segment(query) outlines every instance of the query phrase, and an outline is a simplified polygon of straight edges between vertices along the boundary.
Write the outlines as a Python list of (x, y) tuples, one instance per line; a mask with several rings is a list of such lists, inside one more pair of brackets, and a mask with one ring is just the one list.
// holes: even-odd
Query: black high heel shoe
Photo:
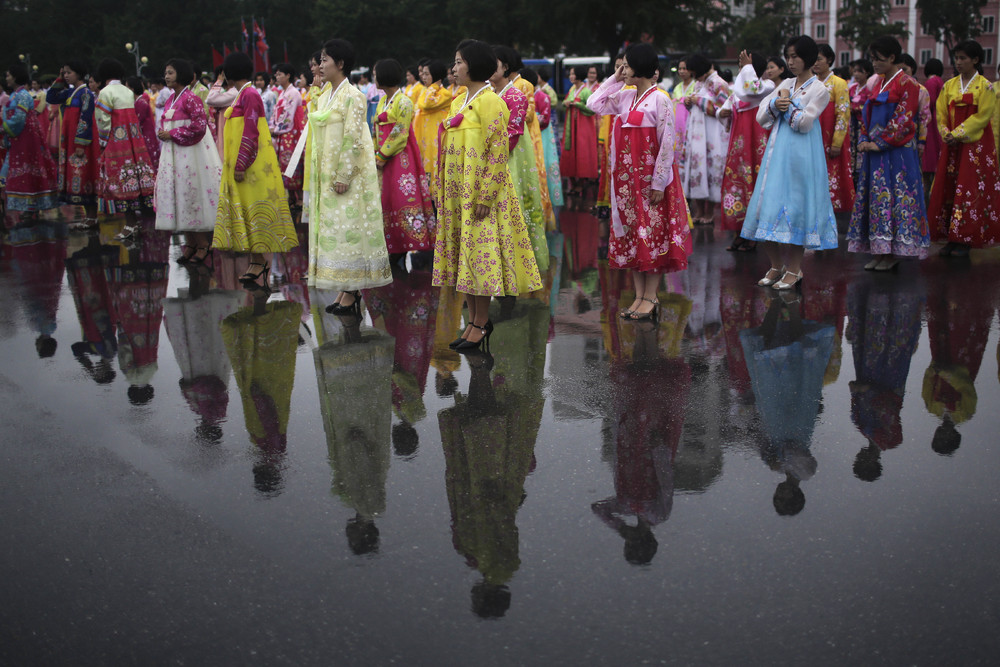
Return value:
[[(262, 287), (268, 287), (269, 274), (270, 268), (269, 263), (251, 262), (246, 272), (238, 279), (242, 286), (247, 289), (253, 289)], [(260, 270), (252, 273), (251, 268), (255, 266), (260, 267)], [(263, 277), (263, 284), (257, 281)]]
[[(193, 265), (202, 265), (209, 259), (213, 258), (213, 250), (209, 247), (198, 246), (194, 254), (187, 258), (186, 263)], [(204, 250), (204, 254), (200, 254), (203, 252)]]
[(489, 339), (493, 331), (493, 327), (492, 322), (488, 320), (482, 327), (473, 324), (474, 328), (482, 331), (482, 336), (479, 341), (463, 340), (455, 349), (459, 352), (466, 352), (474, 350), (478, 350), (482, 346), (483, 350), (489, 351)]
[(337, 302), (326, 307), (326, 312), (338, 315), (356, 314), (359, 318), (361, 315), (361, 308), (360, 304), (361, 300), (361, 295), (360, 291), (354, 291), (352, 292), (345, 292), (345, 294), (352, 294), (354, 301), (350, 304), (346, 306), (338, 302)]
[[(197, 246), (194, 246), (185, 244), (183, 247), (184, 251), (181, 256), (176, 259), (176, 263), (183, 265), (188, 263), (196, 255), (198, 250)], [(187, 252), (192, 249), (195, 252)]]

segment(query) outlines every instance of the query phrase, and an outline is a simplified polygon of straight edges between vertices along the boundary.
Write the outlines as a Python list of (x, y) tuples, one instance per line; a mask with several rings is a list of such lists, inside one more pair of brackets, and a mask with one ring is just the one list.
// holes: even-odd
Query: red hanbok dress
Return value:
[[(94, 119), (96, 98), (87, 85), (79, 85), (75, 88), (70, 88), (58, 80), (48, 91), (47, 100), (50, 105), (60, 105), (62, 109), (61, 139), (58, 143), (58, 185), (61, 201), (73, 205), (95, 204), (97, 200), (97, 189), (100, 176), (99, 166), (100, 154), (97, 126)], [(82, 157), (76, 155), (77, 149), (84, 149)]]
[(140, 129), (142, 130), (143, 139), (150, 157), (154, 171), (158, 170), (161, 147), (160, 142), (156, 132), (156, 122), (155, 115), (144, 95), (141, 95), (135, 99), (135, 109)]
[[(624, 83), (610, 78), (588, 99), (588, 107), (596, 113), (614, 115), (611, 138), (612, 150), (610, 165), (611, 177), (612, 227), (608, 258), (613, 268), (659, 273), (686, 269), (692, 249), (689, 223), (690, 217), (674, 158), (674, 137), (672, 101), (652, 86), (637, 99), (636, 89), (624, 89)], [(654, 206), (648, 201), (652, 189), (665, 192), (662, 201)]]
[(98, 192), (98, 206), (100, 211), (111, 214), (132, 210), (136, 211), (143, 207), (152, 208), (155, 183), (155, 172), (141, 132), (134, 106), (134, 93), (116, 79), (107, 84), (98, 97), (95, 114), (102, 144), (106, 145), (100, 161), (100, 178)]
[(52, 209), (58, 207), (56, 166), (44, 142), (37, 114), (34, 110), (34, 100), (22, 85), (13, 93), (2, 111), (2, 143), (9, 147), (0, 175), (0, 185), (5, 182), (7, 211), (30, 212)]
[(932, 242), (944, 241), (980, 248), (1000, 243), (1000, 177), (991, 121), (996, 103), (996, 96), (990, 82), (977, 73), (964, 89), (959, 75), (946, 83), (937, 101), (937, 123), (942, 138), (948, 131), (961, 142), (955, 146), (944, 144), (932, 188), (928, 213)]
[(398, 90), (390, 100), (384, 96), (379, 100), (375, 122), (376, 164), (383, 167), (380, 172), (382, 209), (387, 251), (392, 254), (432, 249), (435, 241), (436, 219), (430, 193), (428, 180), (424, 170), (416, 139), (411, 129), (414, 113), (412, 101)]
[(774, 88), (775, 82), (758, 77), (752, 65), (746, 65), (739, 72), (734, 83), (734, 93), (721, 108), (733, 111), (729, 125), (729, 143), (722, 185), (722, 202), (721, 229), (740, 232), (763, 159), (770, 131), (756, 122), (756, 111), (760, 103)]
[[(301, 94), (294, 85), (290, 85), (280, 93), (270, 126), (280, 167), (283, 175), (291, 160), (305, 124), (306, 109), (302, 102)], [(284, 187), (289, 191), (299, 191), (303, 190), (304, 160), (300, 160), (298, 165), (292, 177), (283, 176)]]
[(828, 153), (826, 158), (831, 200), (835, 212), (850, 212), (853, 208), (855, 195), (851, 164), (850, 142), (845, 141), (848, 135), (851, 116), (851, 102), (847, 87), (847, 82), (831, 73), (824, 82), (831, 99), (819, 118), (822, 131), (824, 150), (828, 151), (831, 147), (839, 147), (841, 151), (838, 157), (831, 158)]
[(596, 118), (587, 107), (587, 100), (593, 92), (584, 85), (570, 90), (565, 99), (566, 119), (563, 150), (560, 160), (560, 170), (563, 177), (576, 178), (597, 179), (599, 175), (598, 164), (598, 147)]

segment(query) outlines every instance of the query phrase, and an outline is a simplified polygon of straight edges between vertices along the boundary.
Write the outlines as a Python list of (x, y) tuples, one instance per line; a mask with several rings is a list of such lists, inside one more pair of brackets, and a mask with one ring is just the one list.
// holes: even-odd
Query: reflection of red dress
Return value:
[(119, 332), (119, 356), (122, 372), (126, 374), (131, 384), (147, 384), (148, 376), (144, 378), (144, 371), (154, 370), (158, 355), (158, 337), (163, 314), (162, 302), (167, 293), (167, 264), (143, 263), (108, 268), (108, 281), (113, 307), (117, 317)]
[(570, 272), (575, 277), (579, 277), (583, 270), (597, 268), (598, 250), (600, 244), (598, 219), (586, 212), (565, 209), (560, 214), (560, 230), (564, 235), (570, 250)]

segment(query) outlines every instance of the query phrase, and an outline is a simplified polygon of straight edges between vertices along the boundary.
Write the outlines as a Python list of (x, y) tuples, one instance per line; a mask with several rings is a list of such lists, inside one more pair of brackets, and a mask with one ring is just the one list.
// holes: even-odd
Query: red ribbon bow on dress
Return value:
[(382, 123), (388, 122), (388, 116), (387, 112), (384, 111), (378, 115), (378, 120), (381, 124)]
[(459, 113), (454, 116), (446, 120), (447, 126), (450, 128), (456, 128), (461, 124), (464, 119), (464, 115), (461, 113)]

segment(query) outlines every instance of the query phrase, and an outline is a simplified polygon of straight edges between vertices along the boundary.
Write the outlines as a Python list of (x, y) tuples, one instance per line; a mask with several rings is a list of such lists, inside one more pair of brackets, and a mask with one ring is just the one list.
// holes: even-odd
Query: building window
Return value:
[(826, 39), (826, 24), (817, 24), (815, 28), (815, 35), (816, 39)]
[(983, 34), (993, 34), (995, 31), (995, 16), (982, 16), (983, 28)]
[(993, 48), (985, 48), (985, 62), (984, 64), (988, 65), (992, 65), (994, 61), (993, 58)]
[(932, 57), (932, 50), (928, 49), (920, 49), (919, 59), (920, 65), (925, 65)]
[(850, 51), (841, 51), (839, 57), (840, 67), (848, 67), (850, 63), (850, 58), (851, 54)]
[(906, 0), (895, 0), (894, 2), (895, 6), (906, 6)]
[(816, 0), (816, 10), (818, 11), (822, 11), (827, 9), (827, 0)]

